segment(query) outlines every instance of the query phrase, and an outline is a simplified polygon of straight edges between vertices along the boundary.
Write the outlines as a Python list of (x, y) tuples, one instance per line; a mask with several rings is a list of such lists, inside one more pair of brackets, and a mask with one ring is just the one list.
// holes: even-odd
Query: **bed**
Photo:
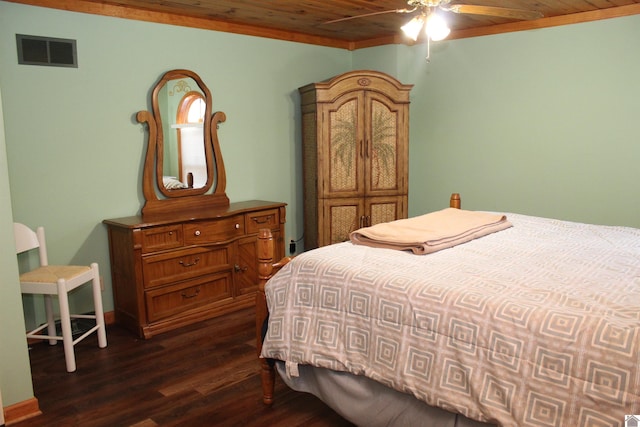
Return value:
[[(424, 256), (407, 251), (372, 247), (345, 242), (317, 249), (274, 263), (272, 239), (268, 230), (260, 230), (258, 245), (260, 282), (256, 307), (256, 326), (264, 402), (271, 405), (276, 372), (293, 389), (314, 394), (347, 419), (357, 425), (518, 426), (624, 426), (625, 415), (640, 414), (640, 230), (628, 227), (601, 226), (507, 213), (511, 227)], [(459, 197), (452, 196), (451, 207), (459, 208)]]

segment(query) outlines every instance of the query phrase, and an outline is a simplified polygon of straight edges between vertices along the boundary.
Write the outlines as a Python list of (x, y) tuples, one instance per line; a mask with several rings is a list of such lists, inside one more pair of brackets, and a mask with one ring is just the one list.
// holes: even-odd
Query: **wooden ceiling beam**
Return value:
[(347, 41), (295, 32), (255, 26), (239, 24), (170, 13), (158, 12), (130, 7), (82, 0), (6, 0), (10, 2), (76, 12), (107, 16), (119, 18), (173, 25), (253, 36), (317, 45), (346, 49), (351, 49), (351, 43)]
[[(11, 2), (35, 6), (135, 20), (203, 29), (316, 45), (352, 50), (391, 44), (410, 43), (399, 34), (356, 41), (349, 41), (266, 27), (241, 24), (177, 14), (153, 11), (145, 9), (86, 0), (6, 0)], [(529, 21), (521, 21), (452, 31), (449, 40), (544, 28), (640, 14), (640, 2), (628, 5), (543, 18)]]
[(454, 31), (449, 35), (448, 40), (498, 34), (512, 32), (539, 29), (572, 24), (581, 23), (640, 14), (640, 4), (633, 4), (631, 5), (621, 6), (585, 12), (576, 13), (545, 18), (529, 21), (521, 21), (484, 27), (480, 27)]

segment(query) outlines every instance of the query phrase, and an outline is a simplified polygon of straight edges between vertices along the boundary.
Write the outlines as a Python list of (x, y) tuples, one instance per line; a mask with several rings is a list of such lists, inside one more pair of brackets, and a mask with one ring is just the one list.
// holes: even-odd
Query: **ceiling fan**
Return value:
[(435, 13), (439, 10), (452, 13), (491, 16), (520, 20), (530, 20), (542, 18), (543, 14), (537, 11), (498, 7), (463, 4), (450, 4), (452, 0), (407, 0), (408, 8), (387, 10), (340, 18), (324, 22), (330, 24), (349, 20), (390, 13), (411, 14), (415, 12), (420, 13), (401, 28), (404, 33), (415, 41), (418, 37), (420, 31), (424, 25), (428, 36), (427, 40), (441, 40), (447, 37), (450, 31), (447, 24)]

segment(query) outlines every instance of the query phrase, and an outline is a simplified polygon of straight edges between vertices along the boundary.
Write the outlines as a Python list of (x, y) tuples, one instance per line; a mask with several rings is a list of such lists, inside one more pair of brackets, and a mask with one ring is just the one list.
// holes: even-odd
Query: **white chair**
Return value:
[[(20, 275), (21, 293), (26, 294), (43, 294), (44, 298), (47, 322), (32, 331), (27, 332), (27, 338), (36, 339), (47, 339), (52, 346), (59, 341), (63, 341), (67, 372), (74, 372), (76, 368), (74, 346), (93, 332), (97, 332), (99, 348), (103, 348), (107, 346), (106, 332), (102, 302), (100, 280), (98, 264), (93, 262), (90, 266), (49, 266), (45, 241), (44, 227), (38, 227), (36, 233), (24, 224), (14, 223), (14, 234), (17, 254), (38, 248), (40, 267)], [(71, 315), (69, 310), (68, 293), (88, 282), (92, 282), (94, 309), (95, 315)], [(86, 318), (95, 319), (96, 325), (91, 328), (74, 340), (71, 325), (71, 318)], [(57, 336), (52, 300), (54, 295), (58, 296), (62, 336)], [(41, 333), (46, 327), (47, 335)]]

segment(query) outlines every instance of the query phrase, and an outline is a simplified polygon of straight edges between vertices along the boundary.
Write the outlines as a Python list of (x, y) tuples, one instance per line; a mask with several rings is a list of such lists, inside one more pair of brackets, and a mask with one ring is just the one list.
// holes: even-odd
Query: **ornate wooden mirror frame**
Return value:
[[(136, 116), (139, 123), (147, 123), (148, 131), (148, 144), (143, 169), (143, 194), (146, 201), (142, 209), (142, 216), (190, 214), (209, 209), (229, 206), (229, 200), (225, 192), (226, 184), (226, 175), (217, 133), (218, 125), (226, 120), (225, 114), (219, 111), (212, 114), (212, 98), (209, 90), (197, 74), (191, 71), (178, 69), (169, 71), (162, 76), (154, 88), (151, 101), (153, 113), (146, 111), (139, 111)], [(206, 161), (207, 179), (202, 187), (173, 189), (167, 188), (164, 183), (165, 169), (165, 154), (162, 110), (159, 99), (161, 91), (171, 84), (178, 86), (190, 83), (188, 79), (192, 79), (198, 87), (204, 98), (206, 106), (203, 121), (204, 152)], [(163, 120), (174, 120), (176, 117), (168, 117), (166, 113)]]

